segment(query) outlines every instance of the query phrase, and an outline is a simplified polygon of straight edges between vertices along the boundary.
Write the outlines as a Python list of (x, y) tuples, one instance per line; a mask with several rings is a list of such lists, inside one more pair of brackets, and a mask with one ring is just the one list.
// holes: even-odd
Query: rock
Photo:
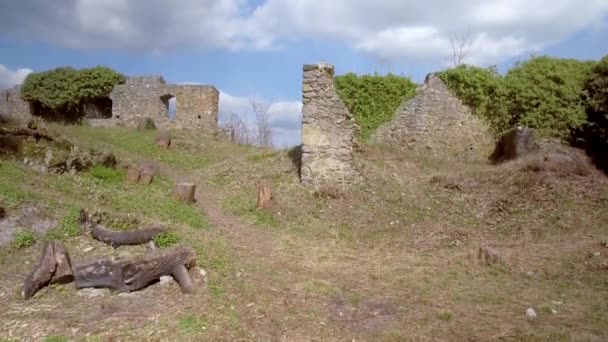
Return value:
[(190, 273), (191, 273), (193, 280), (198, 283), (205, 283), (207, 280), (207, 272), (203, 269), (197, 266), (196, 266), (192, 268)]
[(161, 131), (156, 135), (155, 140), (155, 144), (163, 148), (169, 148), (171, 144), (171, 138), (170, 134), (166, 131)]
[(600, 257), (601, 255), (601, 253), (599, 252), (594, 252), (593, 255), (595, 257)]
[(109, 289), (101, 288), (85, 288), (77, 291), (77, 295), (84, 297), (91, 298), (102, 297), (106, 295), (109, 291)]
[(94, 250), (96, 248), (92, 246), (89, 247), (87, 247), (82, 250), (83, 253), (88, 253)]
[(537, 317), (537, 315), (534, 309), (532, 308), (528, 308), (526, 311), (526, 316), (531, 317), (529, 318), (533, 318)]
[(140, 178), (140, 170), (133, 168), (129, 168), (127, 171), (126, 175), (126, 179), (128, 182), (135, 183), (139, 182)]
[(479, 249), (478, 256), (479, 263), (483, 266), (491, 266), (497, 264), (503, 263), (502, 257), (498, 251), (494, 248), (486, 245), (482, 245)]
[(489, 158), (495, 164), (522, 157), (540, 148), (536, 141), (534, 129), (519, 126), (503, 134), (495, 144), (495, 148), (492, 154)]
[(160, 279), (160, 284), (161, 286), (165, 286), (173, 284), (174, 280), (175, 279), (171, 276), (167, 276), (167, 275), (165, 276), (161, 276)]

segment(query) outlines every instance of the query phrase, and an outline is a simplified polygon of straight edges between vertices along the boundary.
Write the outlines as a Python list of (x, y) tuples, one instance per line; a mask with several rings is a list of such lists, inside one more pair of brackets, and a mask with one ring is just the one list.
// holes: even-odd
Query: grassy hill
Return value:
[[(517, 161), (492, 167), (482, 155), (477, 162), (466, 163), (433, 161), (422, 155), (408, 155), (374, 147), (356, 154), (356, 162), (366, 181), (352, 190), (327, 187), (313, 191), (300, 186), (292, 151), (276, 151), (234, 145), (212, 138), (175, 131), (171, 150), (162, 150), (153, 144), (154, 133), (119, 128), (99, 129), (82, 126), (51, 126), (49, 130), (60, 132), (80, 146), (111, 150), (123, 164), (151, 160), (161, 164), (161, 175), (149, 186), (125, 183), (125, 170), (99, 167), (74, 176), (33, 172), (19, 160), (5, 158), (0, 161), (0, 200), (11, 214), (29, 203), (46, 204), (61, 223), (49, 236), (3, 249), (0, 267), (0, 297), (4, 308), (0, 314), (0, 338), (101, 341), (109, 339), (130, 340), (491, 340), (535, 341), (544, 340), (602, 340), (608, 338), (608, 230), (608, 179), (591, 165), (582, 151), (546, 144), (541, 152)], [(79, 208), (105, 211), (112, 229), (131, 229), (145, 223), (162, 223), (171, 227), (171, 242), (193, 246), (197, 253), (197, 263), (208, 272), (206, 285), (193, 297), (180, 293), (179, 287), (155, 285), (127, 296), (105, 292), (99, 298), (78, 295), (71, 285), (53, 286), (26, 302), (19, 295), (23, 280), (38, 260), (44, 239), (64, 238), (75, 263), (101, 256), (135, 256), (144, 252), (143, 247), (113, 249), (72, 231)], [(185, 179), (195, 182), (198, 188), (197, 204), (189, 206), (172, 201), (169, 196), (174, 182)], [(272, 212), (255, 209), (256, 187), (263, 182), (271, 187), (279, 205)], [(489, 244), (499, 251), (505, 263), (487, 267), (478, 264), (477, 253), (481, 244)], [(527, 308), (535, 309), (536, 318), (526, 317)]]

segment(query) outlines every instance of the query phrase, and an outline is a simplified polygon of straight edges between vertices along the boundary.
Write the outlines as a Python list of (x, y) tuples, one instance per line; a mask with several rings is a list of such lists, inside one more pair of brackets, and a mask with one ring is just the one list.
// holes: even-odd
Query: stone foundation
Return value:
[(334, 85), (334, 66), (325, 64), (305, 65), (303, 69), (303, 116), (301, 137), (302, 143), (301, 174), (301, 183), (317, 187), (324, 184), (336, 184), (345, 185), (355, 183), (360, 177), (354, 166), (353, 157), (353, 147), (355, 140), (356, 125), (353, 118), (335, 90)]

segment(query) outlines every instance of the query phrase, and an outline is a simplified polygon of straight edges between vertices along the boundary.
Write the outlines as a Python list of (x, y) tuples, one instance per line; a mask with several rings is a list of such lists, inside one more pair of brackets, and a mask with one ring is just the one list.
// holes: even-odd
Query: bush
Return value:
[(28, 231), (19, 231), (15, 236), (15, 237), (12, 243), (13, 243), (14, 248), (19, 249), (24, 249), (29, 247), (35, 244), (36, 240), (35, 236), (32, 232)]
[(124, 76), (109, 68), (99, 66), (97, 67), (77, 70), (70, 67), (63, 67), (37, 73), (32, 73), (27, 76), (21, 88), (21, 97), (26, 101), (30, 102), (39, 114), (67, 120), (75, 120), (81, 118), (83, 114), (83, 104), (94, 101), (109, 95), (115, 85), (124, 82)]
[(408, 78), (398, 76), (390, 74), (386, 76), (372, 75), (367, 75), (359, 76), (353, 73), (349, 73), (335, 78), (336, 89), (341, 98), (350, 112), (354, 117), (359, 128), (358, 133), (359, 138), (365, 141), (369, 138), (374, 131), (384, 123), (390, 121), (393, 117), (396, 110), (403, 101), (414, 96), (416, 92), (416, 85)]
[(586, 121), (585, 104), (582, 96), (583, 86), (595, 62), (555, 58), (543, 56), (530, 59), (524, 62), (518, 63), (504, 77), (509, 94), (509, 112), (514, 121), (522, 125), (537, 129), (540, 135), (561, 138), (568, 138), (572, 130), (580, 128)]
[(448, 87), (457, 96), (467, 105), (471, 107), (474, 114), (488, 123), (495, 135), (499, 135), (513, 126), (513, 121), (508, 112), (508, 93), (503, 78), (494, 67), (488, 68), (483, 68), (465, 65), (461, 66), (441, 72), (437, 75)]

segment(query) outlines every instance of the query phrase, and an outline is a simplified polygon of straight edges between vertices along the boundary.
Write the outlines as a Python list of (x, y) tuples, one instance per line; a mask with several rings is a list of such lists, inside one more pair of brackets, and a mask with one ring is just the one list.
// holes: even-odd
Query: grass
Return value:
[(155, 244), (160, 248), (165, 248), (170, 247), (178, 243), (180, 239), (178, 235), (174, 232), (169, 231), (161, 234), (157, 235), (154, 239)]
[(24, 249), (33, 246), (36, 242), (36, 237), (32, 232), (24, 230), (20, 230), (15, 236), (13, 242), (13, 247), (17, 249)]
[(205, 321), (192, 315), (185, 315), (179, 319), (178, 324), (179, 322), (179, 328), (181, 333), (185, 335), (195, 335), (203, 332), (207, 329), (206, 325), (207, 325)]

